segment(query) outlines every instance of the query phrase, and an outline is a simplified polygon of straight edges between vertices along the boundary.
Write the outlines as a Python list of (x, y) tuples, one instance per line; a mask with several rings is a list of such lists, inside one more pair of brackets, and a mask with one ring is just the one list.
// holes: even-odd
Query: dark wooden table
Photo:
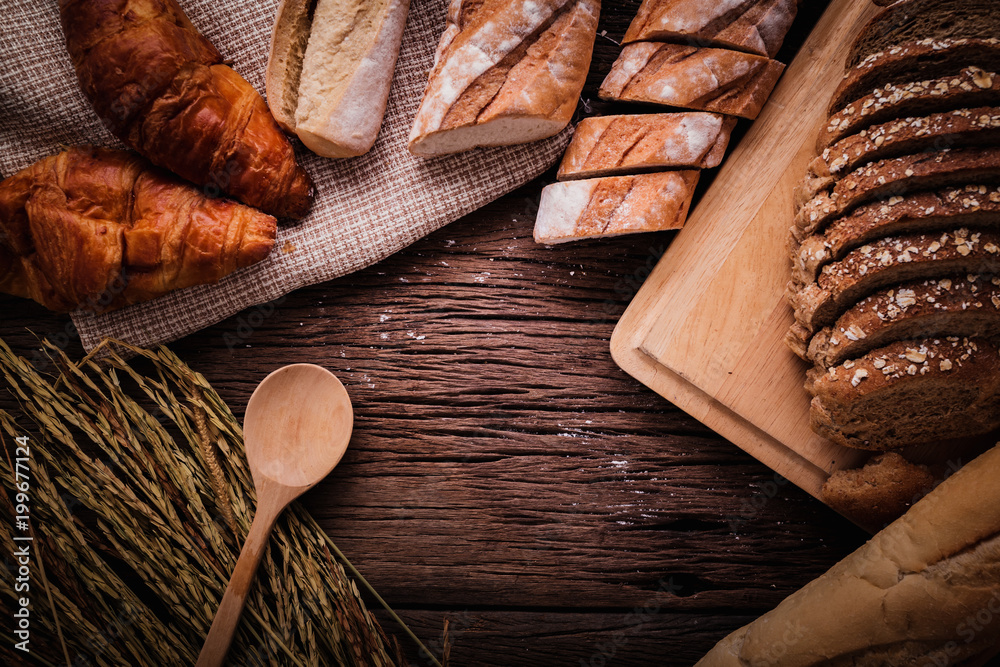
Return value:
[[(863, 532), (619, 370), (610, 358), (608, 343), (614, 324), (674, 234), (649, 234), (547, 248), (532, 243), (531, 232), (541, 186), (554, 178), (550, 174), (430, 236), (374, 267), (341, 279), (300, 290), (275, 303), (250, 309), (172, 345), (182, 358), (211, 381), (239, 415), (257, 381), (279, 365), (309, 361), (329, 367), (345, 382), (354, 403), (357, 423), (348, 453), (331, 478), (306, 497), (306, 504), (353, 562), (430, 647), (438, 647), (444, 620), (450, 620), (453, 665), (690, 665), (724, 635), (772, 607), (865, 541)], [(18, 352), (31, 356), (38, 335), (64, 342), (71, 355), (83, 354), (67, 320), (24, 300), (0, 296), (0, 334)], [(586, 97), (592, 98), (619, 47), (600, 37)], [(601, 28), (614, 40), (621, 36), (637, 2), (606, 9)], [(782, 57), (787, 62), (820, 10), (807, 7)], [(410, 646), (384, 614), (384, 627)]]

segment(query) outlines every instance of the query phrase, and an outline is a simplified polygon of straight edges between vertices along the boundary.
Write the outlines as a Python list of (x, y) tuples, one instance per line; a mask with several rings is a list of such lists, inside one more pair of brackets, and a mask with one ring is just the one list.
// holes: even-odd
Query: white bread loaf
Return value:
[(568, 125), (579, 99), (590, 65), (600, 8), (600, 0), (450, 0), (447, 25), (438, 46), (435, 62), (410, 134), (408, 149), (415, 155), (429, 157), (459, 152), (482, 146), (510, 145), (539, 140), (555, 135)]
[(697, 112), (683, 113), (603, 116), (586, 118), (577, 125), (571, 143), (564, 156), (557, 175), (557, 180), (569, 180), (669, 168), (713, 168), (721, 163), (733, 128), (737, 119), (716, 114)]
[(392, 78), (409, 7), (409, 0), (318, 0), (311, 16), (309, 0), (283, 0), (277, 12), (266, 76), (267, 97), (272, 113), (283, 128), (296, 134), (310, 150), (324, 157), (352, 157), (368, 152), (376, 140), (384, 115)]
[(1000, 447), (994, 447), (952, 475), (874, 538), (760, 618), (725, 637), (696, 666), (715, 667), (843, 665), (889, 667), (920, 665), (957, 665), (969, 657), (988, 655), (997, 641), (1000, 616), (1000, 489), (995, 480), (1000, 466)]
[(534, 231), (534, 240), (539, 243), (553, 244), (576, 240), (642, 232), (681, 228), (685, 222), (699, 174), (698, 170), (683, 170), (628, 176), (617, 176), (557, 183), (547, 186), (543, 189)]

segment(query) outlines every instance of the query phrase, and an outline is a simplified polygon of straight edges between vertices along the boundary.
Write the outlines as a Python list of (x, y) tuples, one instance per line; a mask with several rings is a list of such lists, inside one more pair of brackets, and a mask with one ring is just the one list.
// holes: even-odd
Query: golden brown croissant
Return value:
[(83, 90), (106, 126), (121, 140), (157, 164), (205, 188), (207, 194), (225, 193), (280, 218), (302, 218), (311, 206), (313, 187), (308, 174), (296, 163), (292, 146), (275, 122), (261, 96), (241, 77), (225, 63), (216, 48), (192, 25), (174, 0), (59, 0), (60, 12), (66, 43)]
[(276, 218), (228, 199), (207, 197), (195, 188), (131, 153), (92, 147), (74, 147), (33, 164), (0, 183), (0, 291), (32, 299), (52, 310), (64, 312), (80, 308), (100, 312), (151, 299), (176, 289), (215, 281), (236, 270), (264, 259), (275, 244)]

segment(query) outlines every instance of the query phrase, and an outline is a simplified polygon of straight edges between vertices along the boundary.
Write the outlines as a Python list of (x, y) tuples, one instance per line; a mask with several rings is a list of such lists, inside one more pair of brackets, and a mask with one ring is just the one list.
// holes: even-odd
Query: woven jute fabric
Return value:
[[(520, 146), (476, 150), (468, 153), (433, 159), (414, 158), (406, 149), (406, 140), (433, 62), (434, 49), (445, 24), (447, 0), (412, 0), (383, 126), (373, 150), (364, 157), (340, 160), (317, 157), (295, 141), (297, 157), (316, 182), (317, 196), (312, 212), (300, 223), (280, 229), (274, 251), (266, 260), (214, 284), (177, 291), (157, 300), (101, 315), (78, 312), (71, 315), (85, 348), (91, 349), (107, 336), (144, 346), (173, 340), (199, 330), (253, 305), (266, 303), (300, 287), (329, 280), (374, 264), (435, 230), (537, 177), (558, 159), (569, 140), (569, 129), (548, 140)], [(123, 147), (104, 127), (82, 93), (66, 50), (55, 0), (15, 0), (4, 2), (0, 48), (4, 64), (0, 71), (0, 173), (7, 176), (39, 159), (58, 152), (60, 145), (90, 144)], [(277, 0), (179, 0), (190, 19), (256, 89), (264, 95), (264, 74)]]

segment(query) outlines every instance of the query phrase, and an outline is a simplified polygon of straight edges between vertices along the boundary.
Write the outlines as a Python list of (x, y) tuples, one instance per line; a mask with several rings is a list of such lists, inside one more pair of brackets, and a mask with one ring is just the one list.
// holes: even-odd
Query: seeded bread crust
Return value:
[(987, 71), (975, 66), (968, 66), (956, 75), (899, 84), (889, 84), (854, 101), (830, 116), (828, 123), (821, 129), (817, 143), (817, 152), (821, 153), (825, 148), (845, 137), (857, 133), (870, 126), (909, 116), (919, 116), (961, 108), (1000, 105), (1000, 77), (994, 71)]
[(800, 288), (790, 283), (786, 295), (795, 312), (795, 321), (811, 334), (832, 323), (854, 303), (877, 290), (899, 283), (966, 274), (1000, 274), (1000, 233), (959, 230), (939, 234), (919, 234), (884, 238), (851, 251), (842, 260), (825, 265), (816, 281)]
[(942, 231), (964, 227), (981, 228), (1000, 228), (1000, 186), (968, 185), (960, 188), (915, 193), (861, 206), (845, 216), (835, 219), (821, 233), (814, 233), (816, 229), (793, 227), (790, 239), (790, 254), (792, 261), (792, 282), (797, 285), (805, 285), (815, 280), (819, 272), (827, 263), (841, 259), (850, 250), (883, 237), (919, 232)]
[(921, 153), (879, 161), (857, 169), (836, 182), (830, 191), (820, 192), (799, 207), (796, 216), (796, 226), (821, 228), (834, 218), (873, 200), (885, 200), (919, 190), (934, 189), (968, 183), (991, 183), (1000, 180), (1000, 148), (969, 148)]
[(918, 76), (924, 79), (938, 78), (953, 75), (969, 65), (974, 65), (988, 71), (997, 71), (1000, 67), (1000, 40), (992, 38), (981, 39), (966, 38), (962, 39), (926, 39), (892, 46), (867, 56), (856, 67), (849, 69), (832, 97), (828, 113), (832, 115), (853, 101), (889, 84), (894, 85), (904, 84)]
[(601, 99), (652, 103), (727, 114), (752, 119), (756, 118), (784, 69), (783, 64), (765, 57), (730, 50), (653, 42), (635, 42), (625, 46), (599, 89)]
[(806, 388), (813, 397), (810, 408), (810, 421), (814, 431), (838, 444), (854, 448), (882, 451), (954, 438), (982, 435), (1000, 427), (1000, 351), (995, 343), (983, 338), (949, 338), (900, 341), (872, 351), (860, 358), (848, 361), (824, 371), (809, 371)]
[(987, 336), (1000, 332), (1000, 277), (977, 275), (964, 276), (904, 284), (880, 291), (861, 300), (839, 317), (836, 323), (817, 332), (809, 342), (807, 358), (818, 367), (826, 369), (848, 359), (861, 356), (873, 349), (901, 340), (945, 336)]

